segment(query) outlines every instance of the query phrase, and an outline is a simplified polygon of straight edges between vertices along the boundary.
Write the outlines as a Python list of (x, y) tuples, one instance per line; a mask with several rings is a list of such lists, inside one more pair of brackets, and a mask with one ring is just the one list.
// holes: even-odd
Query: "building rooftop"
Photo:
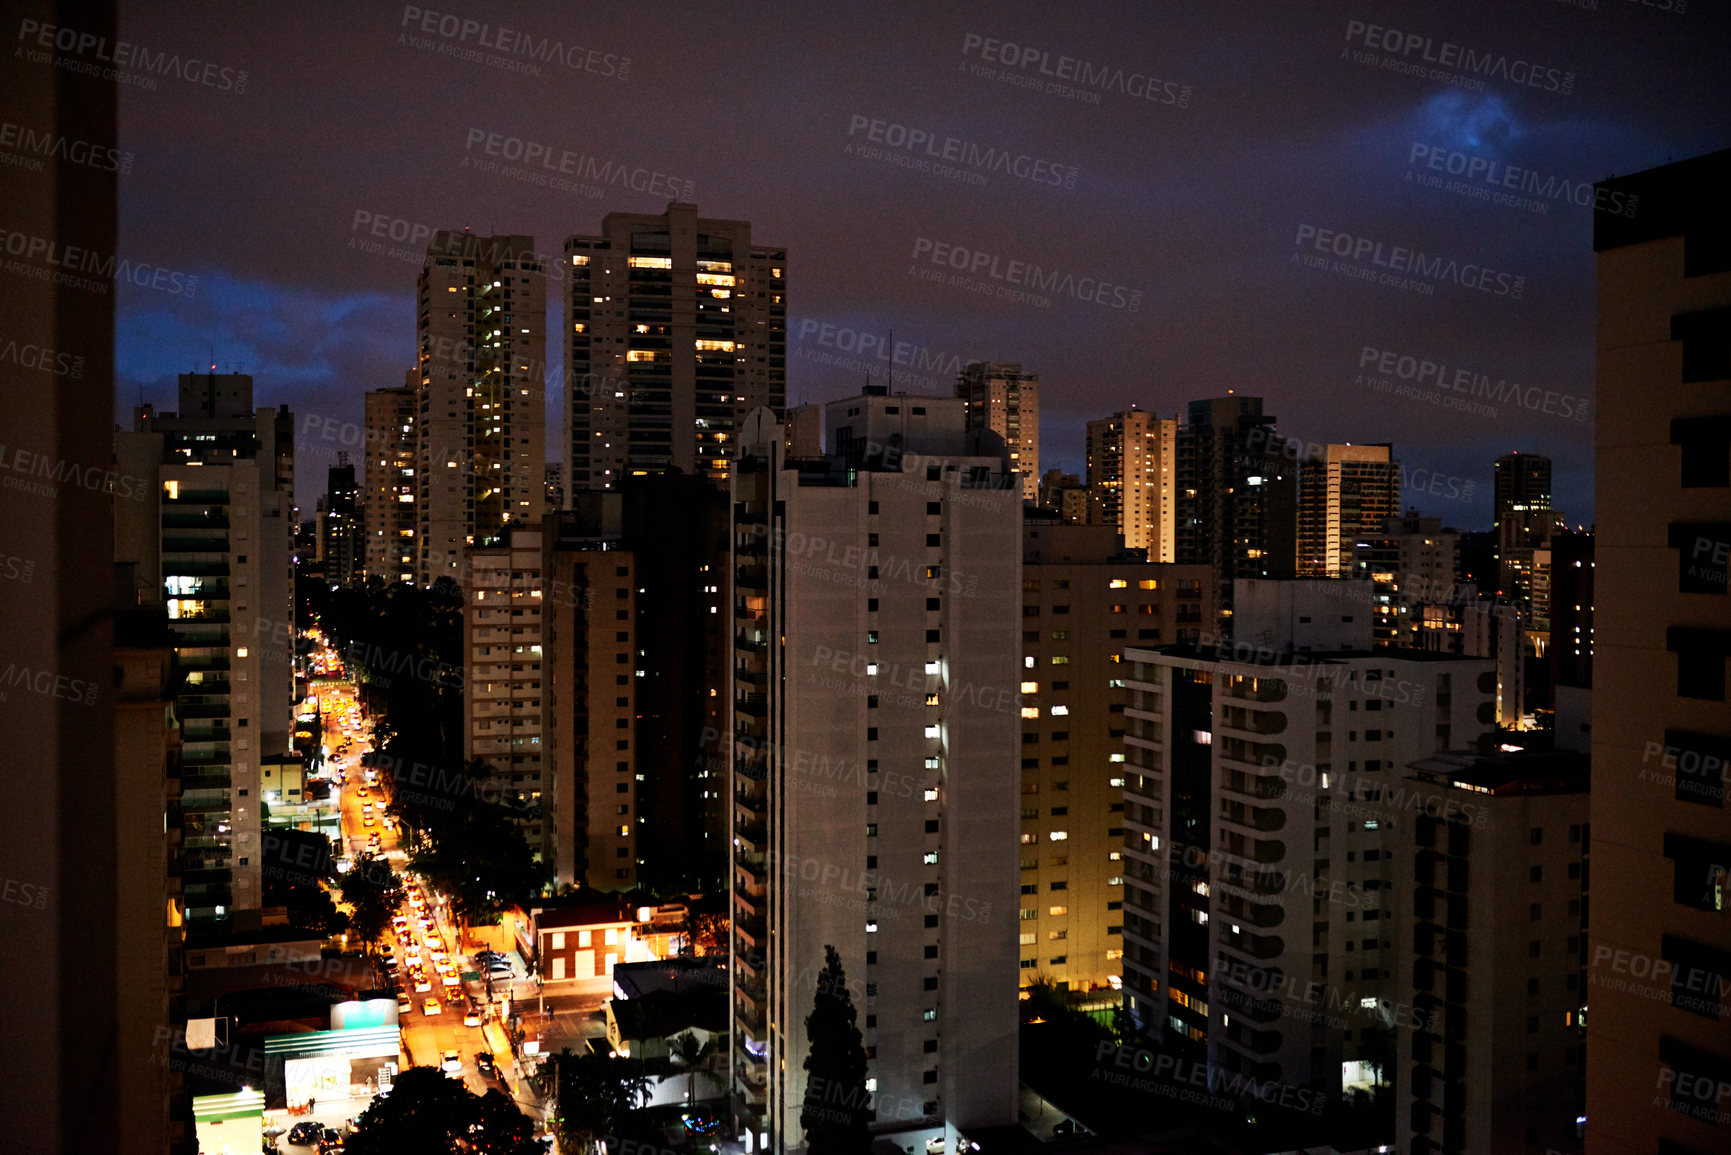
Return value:
[[(1683, 235), (1701, 239), (1701, 249), (1716, 250), (1720, 269), (1731, 243), (1731, 231), (1724, 210), (1727, 191), (1731, 186), (1731, 148), (1600, 182), (1595, 187), (1594, 252)], [(1694, 265), (1698, 257), (1713, 264), (1711, 257), (1693, 252), (1686, 254), (1686, 264)]]
[(1588, 790), (1590, 778), (1590, 755), (1585, 752), (1558, 750), (1521, 750), (1481, 754), (1471, 751), (1447, 751), (1410, 765), (1415, 777), (1432, 785), (1448, 786), (1499, 796), (1583, 793)]

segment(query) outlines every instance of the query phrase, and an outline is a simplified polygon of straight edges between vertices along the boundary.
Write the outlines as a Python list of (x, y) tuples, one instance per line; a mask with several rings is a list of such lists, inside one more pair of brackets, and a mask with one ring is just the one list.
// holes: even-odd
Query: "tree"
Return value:
[(725, 912), (717, 911), (700, 911), (693, 905), (688, 905), (682, 929), (683, 943), (681, 954), (690, 957), (705, 957), (722, 954), (727, 950), (729, 934), (729, 919)]
[(805, 1022), (810, 1051), (803, 1065), (808, 1077), (801, 1122), (809, 1155), (865, 1155), (871, 1148), (868, 1127), (869, 1094), (865, 1086), (867, 1062), (844, 969), (833, 945), (825, 944), (826, 964), (818, 979), (813, 1010)]
[(714, 1039), (708, 1039), (700, 1044), (694, 1032), (688, 1030), (674, 1038), (670, 1044), (670, 1052), (688, 1071), (688, 1101), (695, 1103), (695, 1074), (700, 1066), (707, 1067), (715, 1052)]
[(564, 1152), (586, 1151), (605, 1136), (618, 1133), (623, 1119), (650, 1099), (650, 1081), (633, 1061), (613, 1059), (593, 1053), (576, 1055), (567, 1047), (554, 1057), (557, 1112), (554, 1122), (559, 1148)]
[(538, 1155), (540, 1147), (533, 1137), (533, 1122), (516, 1109), (514, 1102), (495, 1089), (483, 1097), (469, 1091), (462, 1080), (452, 1078), (436, 1067), (413, 1067), (398, 1074), (389, 1095), (376, 1100), (358, 1119), (356, 1133), (349, 1137), (344, 1150), (352, 1155), (390, 1155), (411, 1150), (419, 1155), (453, 1155), (459, 1152), (484, 1152), (488, 1155)]
[(349, 917), (351, 930), (358, 935), (368, 951), (383, 936), (390, 925), (392, 914), (404, 900), (404, 888), (396, 873), (382, 857), (364, 855), (355, 861), (352, 869), (339, 880), (342, 899), (352, 908)]

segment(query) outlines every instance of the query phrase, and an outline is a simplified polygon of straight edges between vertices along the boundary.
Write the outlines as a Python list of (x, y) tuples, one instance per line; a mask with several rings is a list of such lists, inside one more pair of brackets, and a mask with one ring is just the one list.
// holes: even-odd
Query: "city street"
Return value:
[[(450, 988), (430, 964), (424, 973), (431, 982), (430, 991), (416, 992), (405, 961), (410, 945), (419, 945), (421, 957), (431, 963), (428, 935), (444, 951), (459, 976), (476, 973), (477, 963), (463, 949), (440, 896), (421, 887), (422, 909), (434, 924), (425, 932), (417, 924), (419, 913), (407, 902), (400, 911), (410, 919), (406, 933), (389, 934), (381, 945), (395, 950), (402, 987), (413, 1008), (399, 1017), (404, 1050), (411, 1066), (441, 1066), (443, 1053), (455, 1049), (461, 1061), (461, 1077), (476, 1095), (498, 1088), (514, 1099), (525, 1113), (539, 1120), (545, 1113), (514, 1059), (500, 1018), (511, 990), (533, 991), (534, 983), (522, 978), (526, 968), (520, 956), (510, 956), (518, 981), (494, 984), (495, 1005), (488, 1006), (485, 979), (466, 980)], [(331, 750), (326, 764), (333, 780), (333, 799), (340, 810), (342, 844), (351, 861), (368, 852), (370, 839), (377, 836), (376, 851), (412, 892), (417, 884), (405, 875), (406, 859), (397, 830), (384, 810), (389, 798), (382, 783), (362, 763), (362, 754), (370, 748), (370, 726), (361, 718), (352, 684), (327, 684), (319, 688), (325, 702), (323, 743)], [(478, 1052), (492, 1053), (497, 1064), (493, 1076), (482, 1075), (475, 1061)], [(580, 1018), (573, 1000), (548, 1000), (554, 1004), (566, 1002), (555, 1017)], [(464, 1026), (465, 1012), (472, 1003), (482, 1013), (480, 1026)], [(525, 1016), (526, 1039), (537, 1039), (536, 1019)], [(437, 998), (437, 1014), (426, 1014), (426, 999)], [(532, 999), (522, 1008), (532, 1016), (536, 1007)], [(593, 998), (584, 1014), (600, 1005)], [(346, 753), (339, 753), (345, 739), (350, 743)], [(451, 991), (461, 992), (453, 1003)]]

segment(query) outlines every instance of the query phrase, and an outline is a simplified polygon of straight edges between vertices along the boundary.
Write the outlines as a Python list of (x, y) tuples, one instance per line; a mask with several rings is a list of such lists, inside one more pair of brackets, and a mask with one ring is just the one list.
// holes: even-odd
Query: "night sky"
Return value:
[[(710, 217), (751, 220), (755, 239), (789, 249), (789, 403), (841, 397), (895, 363), (897, 389), (945, 393), (961, 361), (1015, 359), (1042, 376), (1042, 464), (1081, 471), (1084, 421), (1134, 404), (1166, 415), (1230, 389), (1263, 396), (1285, 435), (1316, 441), (1392, 441), (1407, 470), (1406, 501), (1463, 528), (1488, 528), (1490, 460), (1509, 449), (1549, 454), (1556, 463), (1556, 503), (1575, 522), (1592, 523), (1594, 324), (1591, 182), (1731, 146), (1730, 17), (1708, 0), (1518, 0), (1476, 4), (1336, 2), (1053, 4), (429, 4), (123, 5), (123, 38), (217, 68), (121, 90), (121, 256), (198, 277), (195, 293), (125, 285), (119, 291), (117, 420), (142, 398), (173, 409), (175, 374), (212, 363), (254, 375), (257, 404), (287, 403), (317, 423), (302, 444), (298, 498), (308, 516), (334, 450), (354, 443), (365, 390), (400, 385), (415, 353), (414, 282), (428, 228), (531, 234), (549, 255), (611, 211), (660, 212), (675, 195)], [(557, 388), (548, 405), (549, 460), (560, 459)], [(555, 383), (562, 357), (555, 323), (547, 350)], [(1469, 392), (1480, 373), (1502, 400)]]

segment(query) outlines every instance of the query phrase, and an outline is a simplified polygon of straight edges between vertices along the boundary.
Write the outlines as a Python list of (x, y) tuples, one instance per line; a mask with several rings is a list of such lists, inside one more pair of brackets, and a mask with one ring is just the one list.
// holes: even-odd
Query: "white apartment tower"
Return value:
[(406, 387), (368, 391), (364, 400), (365, 434), (362, 493), (366, 539), (364, 562), (366, 575), (383, 577), (387, 582), (414, 581), (416, 569), (416, 448), (415, 423), (417, 370), (408, 371)]
[(529, 236), (484, 237), (442, 230), (435, 234), (418, 280), (418, 379), (416, 383), (416, 580), (424, 586), (445, 575), (462, 582), (463, 550), (499, 535), (508, 522), (539, 523), (545, 507), (545, 269)]
[(733, 729), (733, 1095), (753, 1140), (774, 1153), (799, 1148), (809, 1046), (803, 1027), (829, 944), (843, 960), (867, 1049), (875, 1133), (914, 1143), (943, 1136), (949, 1150), (963, 1149), (968, 1128), (1014, 1124), (1017, 1117), (1017, 881), (1021, 486), (1002, 452), (970, 454), (962, 400), (872, 392), (826, 406), (827, 458), (789, 460), (782, 427), (763, 409), (748, 422), (734, 494), (736, 563)]
[(615, 488), (622, 476), (674, 472), (705, 476), (725, 491), (737, 450), (738, 429), (757, 407), (767, 407), (780, 417), (786, 397), (786, 249), (753, 240), (750, 222), (701, 218), (694, 204), (670, 203), (663, 214), (608, 213), (599, 236), (571, 236), (565, 242), (567, 362), (565, 412), (567, 508), (576, 492)]
[[(1130, 701), (1126, 710), (1124, 987), (1136, 1025), (1180, 1057), (1228, 1075), (1282, 1083), (1330, 1096), (1373, 1082), (1373, 1063), (1386, 1065), (1407, 984), (1395, 971), (1398, 947), (1389, 891), (1406, 877), (1394, 854), (1399, 831), (1423, 809), (1423, 800), (1400, 788), (1406, 764), (1489, 729), (1495, 672), (1489, 660), (1372, 648), (1368, 583), (1238, 581), (1234, 604), (1247, 609), (1298, 602), (1296, 618), (1314, 626), (1301, 649), (1290, 638), (1125, 651)], [(1292, 597), (1266, 597), (1261, 587), (1289, 587)]]
[(1177, 522), (1176, 500), (1178, 475), (1177, 453), (1179, 420), (1132, 409), (1087, 424), (1087, 485), (1102, 523), (1118, 527), (1127, 548), (1145, 550), (1149, 562), (1171, 563), (1176, 560)]
[(180, 791), (169, 809), (171, 871), (179, 879), (178, 914), (188, 922), (255, 926), (262, 899), (261, 759), (289, 750), (294, 713), (293, 498), (293, 419), (288, 409), (252, 408), (252, 378), (241, 374), (181, 374), (179, 414), (155, 414), (148, 405), (137, 411), (134, 431), (114, 434), (118, 475), (139, 482), (134, 493), (117, 494), (115, 504), (115, 560), (133, 565), (141, 600), (166, 603), (178, 669), (187, 678), (174, 707), (181, 724)]

